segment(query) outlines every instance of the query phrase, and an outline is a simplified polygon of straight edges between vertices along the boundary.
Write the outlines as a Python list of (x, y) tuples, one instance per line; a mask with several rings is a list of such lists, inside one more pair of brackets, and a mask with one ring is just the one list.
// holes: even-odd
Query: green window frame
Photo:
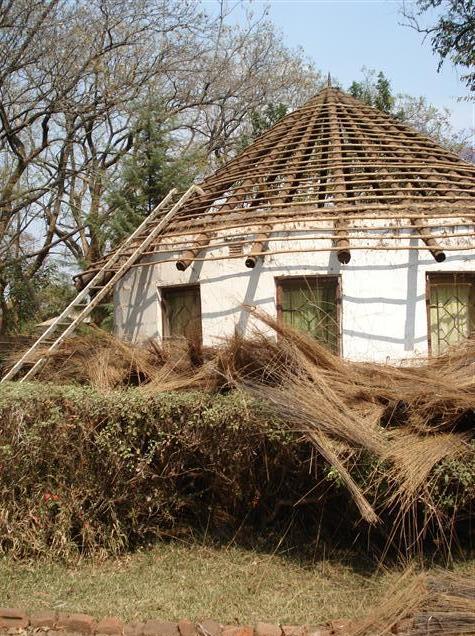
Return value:
[(465, 339), (474, 335), (475, 329), (475, 272), (451, 272), (447, 273), (427, 273), (427, 309), (429, 350), (434, 355), (444, 354), (450, 346), (460, 344)]
[(182, 339), (197, 342), (202, 342), (202, 329), (201, 308), (200, 285), (181, 285), (183, 286), (166, 287), (160, 288), (162, 314), (163, 336), (166, 339)]
[(277, 291), (277, 310), (278, 320), (284, 324), (294, 327), (312, 335), (315, 339), (324, 344), (333, 352), (338, 353), (340, 349), (340, 281), (338, 276), (305, 276), (301, 277), (283, 277), (276, 279)]

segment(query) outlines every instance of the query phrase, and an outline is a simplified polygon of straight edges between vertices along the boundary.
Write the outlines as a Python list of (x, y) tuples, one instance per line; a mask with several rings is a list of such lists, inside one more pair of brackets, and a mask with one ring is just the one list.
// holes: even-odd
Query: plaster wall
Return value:
[[(133, 342), (162, 337), (162, 318), (160, 302), (160, 287), (194, 283), (200, 283), (203, 339), (205, 345), (217, 344), (236, 330), (249, 334), (253, 327), (253, 318), (240, 306), (245, 304), (257, 307), (276, 316), (276, 277), (286, 276), (339, 275), (341, 279), (342, 302), (341, 307), (341, 352), (345, 357), (357, 360), (394, 361), (427, 353), (426, 272), (475, 271), (475, 250), (447, 253), (446, 262), (436, 263), (428, 251), (406, 249), (377, 251), (362, 249), (353, 251), (351, 262), (345, 266), (339, 263), (334, 252), (320, 251), (269, 255), (252, 270), (244, 266), (245, 256), (234, 259), (197, 261), (184, 272), (179, 272), (173, 261), (134, 268), (117, 284), (115, 292), (115, 323), (117, 335)], [(208, 251), (207, 258), (230, 253), (227, 247)], [(417, 238), (408, 238), (405, 245), (416, 247), (419, 243)], [(302, 249), (302, 244), (285, 242), (285, 250), (293, 246)], [(149, 256), (148, 261), (161, 260), (155, 256)], [(177, 256), (178, 252), (167, 256), (171, 260)]]

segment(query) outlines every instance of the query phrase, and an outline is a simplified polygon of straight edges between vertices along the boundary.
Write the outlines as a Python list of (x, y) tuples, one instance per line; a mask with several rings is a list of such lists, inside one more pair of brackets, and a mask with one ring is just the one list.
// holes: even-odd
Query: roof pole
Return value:
[(245, 263), (246, 267), (251, 268), (251, 269), (255, 267), (259, 258), (264, 258), (260, 255), (265, 249), (266, 243), (273, 228), (269, 225), (264, 225), (259, 228), (257, 235), (256, 233), (255, 241), (252, 243), (250, 251), (246, 258)]
[(421, 218), (411, 218), (411, 223), (417, 227), (417, 231), (420, 236), (421, 240), (430, 248), (429, 250), (436, 262), (440, 263), (446, 260), (446, 255), (442, 248), (434, 237), (426, 237), (432, 233), (430, 228), (424, 225), (424, 220)]
[[(328, 95), (329, 117), (330, 134), (329, 151), (333, 149), (337, 166), (332, 170), (335, 186), (333, 193), (337, 200), (340, 196), (346, 196), (346, 189), (343, 170), (341, 166), (343, 161), (343, 155), (335, 101), (333, 91), (329, 91)], [(335, 224), (336, 237), (335, 244), (338, 248), (337, 255), (338, 261), (343, 264), (347, 264), (351, 261), (351, 256), (347, 222), (342, 220), (335, 220)]]
[(189, 249), (183, 251), (178, 258), (176, 262), (176, 268), (180, 271), (185, 271), (191, 264), (198, 255), (201, 250), (209, 244), (210, 238), (208, 234), (202, 233), (197, 236), (195, 240), (192, 244)]

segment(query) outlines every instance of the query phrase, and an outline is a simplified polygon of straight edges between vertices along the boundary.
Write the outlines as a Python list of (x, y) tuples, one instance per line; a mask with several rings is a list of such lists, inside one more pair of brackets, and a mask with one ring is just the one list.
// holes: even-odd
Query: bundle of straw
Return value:
[[(370, 524), (376, 524), (383, 510), (396, 510), (396, 524), (393, 532), (410, 517), (412, 524), (417, 506), (422, 503), (425, 510), (424, 526), (413, 531), (416, 542), (433, 518), (441, 514), (434, 502), (434, 468), (445, 461), (473, 457), (475, 430), (475, 339), (439, 357), (417, 362), (409, 366), (354, 362), (339, 357), (308, 335), (281, 324), (263, 312), (250, 310), (276, 337), (269, 337), (257, 330), (250, 339), (234, 336), (213, 349), (199, 350), (193, 348), (162, 346), (153, 342), (141, 347), (132, 345), (97, 330), (91, 335), (71, 338), (52, 354), (40, 377), (47, 380), (90, 383), (102, 391), (139, 383), (147, 393), (194, 389), (218, 392), (239, 389), (265, 402), (285, 426), (310, 443), (338, 475), (353, 499), (363, 519)], [(368, 484), (359, 484), (351, 472), (361, 456), (369, 457), (376, 467)], [(387, 492), (379, 508), (369, 500), (369, 492)]]
[(475, 581), (473, 577), (444, 572), (434, 575), (420, 574), (416, 576), (412, 570), (408, 570), (402, 575), (377, 608), (368, 613), (366, 618), (355, 623), (349, 631), (347, 636), (381, 636), (392, 633), (403, 634), (407, 636), (425, 636), (429, 634), (437, 634), (441, 636), (475, 635)]

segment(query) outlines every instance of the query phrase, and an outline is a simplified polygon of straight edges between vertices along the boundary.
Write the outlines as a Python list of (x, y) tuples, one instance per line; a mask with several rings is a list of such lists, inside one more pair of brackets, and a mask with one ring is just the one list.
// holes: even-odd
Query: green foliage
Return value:
[(102, 395), (89, 388), (9, 383), (0, 388), (0, 500), (0, 550), (24, 556), (51, 554), (57, 558), (118, 553), (149, 541), (178, 527), (203, 528), (218, 532), (224, 528), (236, 529), (254, 510), (272, 510), (276, 499), (287, 495), (299, 483), (303, 493), (310, 487), (311, 477), (301, 466), (291, 433), (282, 432), (274, 419), (261, 408), (254, 407), (238, 393), (216, 396), (200, 393), (166, 393), (147, 397), (135, 389)]
[[(416, 10), (408, 15), (411, 21), (411, 25), (421, 32), (429, 36), (433, 51), (440, 57), (439, 70), (447, 57), (454, 64), (468, 71), (461, 76), (470, 90), (475, 90), (475, 0), (416, 0)], [(423, 16), (433, 14), (434, 10), (438, 12), (432, 24), (425, 26), (421, 25), (420, 20)]]
[(266, 104), (261, 111), (255, 110), (251, 111), (249, 115), (248, 130), (242, 134), (237, 146), (239, 152), (243, 150), (255, 140), (259, 136), (274, 125), (288, 113), (288, 106), (283, 103), (279, 102), (275, 104), (271, 103)]
[(475, 439), (471, 441), (472, 452), (459, 459), (455, 459), (443, 461), (435, 468), (434, 473), (435, 488), (434, 489), (434, 504), (448, 514), (453, 514), (459, 507), (465, 507), (468, 509), (473, 499), (473, 493), (475, 493)]
[(392, 93), (390, 82), (381, 70), (376, 76), (376, 71), (364, 68), (365, 78), (361, 81), (354, 81), (349, 88), (349, 92), (352, 96), (369, 105), (389, 114), (392, 113), (395, 101), (395, 98)]
[(74, 288), (68, 276), (59, 270), (58, 266), (54, 263), (49, 262), (31, 276), (23, 261), (14, 260), (4, 264), (2, 271), (2, 276), (7, 283), (5, 290), (5, 300), (8, 310), (7, 316), (8, 320), (4, 328), (4, 332), (17, 333), (26, 333), (31, 331), (37, 324), (58, 314), (71, 301), (75, 294)]
[[(141, 546), (162, 535), (207, 531), (214, 536), (235, 536), (241, 531), (247, 538), (283, 532), (291, 523), (302, 530), (298, 540), (311, 541), (321, 537), (335, 546), (354, 542), (354, 524), (359, 523), (359, 533), (365, 529), (337, 471), (330, 468), (298, 434), (289, 431), (261, 402), (253, 401), (236, 391), (222, 395), (202, 392), (178, 392), (147, 395), (137, 388), (101, 394), (89, 387), (58, 386), (41, 383), (7, 383), (0, 386), (0, 501), (0, 550), (19, 556), (48, 555), (66, 559), (84, 555), (115, 554)], [(440, 462), (431, 477), (432, 505), (440, 513), (434, 523), (434, 535), (444, 532), (461, 539), (453, 526), (459, 517), (469, 519), (475, 499), (475, 449), (461, 461)], [(377, 551), (378, 540), (384, 544), (389, 533), (399, 548), (405, 542), (404, 527), (397, 526), (398, 510), (396, 503), (389, 510), (386, 504), (394, 486), (384, 481), (387, 468), (364, 453), (353, 457), (352, 475), (381, 514), (381, 523), (371, 530), (372, 547)], [(418, 516), (426, 517), (434, 512), (419, 504)], [(380, 472), (381, 479), (374, 479), (374, 471)]]
[(107, 232), (107, 237), (113, 244), (118, 242), (130, 234), (166, 195), (174, 187), (185, 189), (190, 185), (199, 170), (202, 157), (192, 152), (183, 157), (175, 155), (173, 151), (174, 142), (169, 126), (163, 123), (164, 115), (159, 105), (150, 102), (142, 108), (132, 133), (134, 140), (133, 147), (122, 163), (119, 180), (109, 190), (106, 200), (110, 210)]
[(276, 104), (268, 103), (261, 112), (255, 110), (251, 112), (250, 116), (251, 126), (252, 126), (251, 133), (252, 137), (255, 138), (273, 126), (288, 113), (288, 106), (280, 102)]

